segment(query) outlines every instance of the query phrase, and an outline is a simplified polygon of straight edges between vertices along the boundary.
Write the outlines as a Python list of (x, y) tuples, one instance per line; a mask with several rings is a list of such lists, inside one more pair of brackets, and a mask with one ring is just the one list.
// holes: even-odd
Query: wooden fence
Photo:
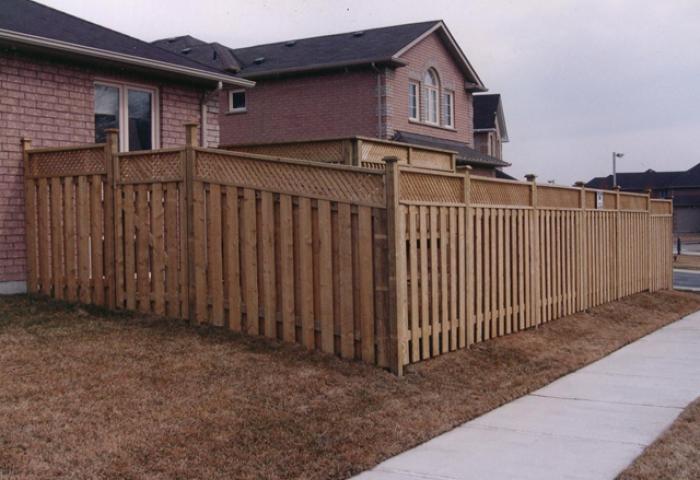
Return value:
[(296, 343), (350, 359), (359, 359), (401, 372), (404, 365), (546, 322), (632, 293), (671, 287), (671, 202), (638, 195), (505, 181), (410, 167), (388, 157), (386, 170), (278, 159), (255, 154), (195, 148), (196, 127), (189, 126), (186, 147), (145, 152), (117, 153), (116, 131), (109, 132), (107, 144), (57, 149), (33, 149), (25, 142), (28, 272), (29, 290), (62, 299), (175, 317)]
[(384, 169), (384, 157), (396, 157), (399, 164), (444, 171), (455, 171), (456, 152), (375, 138), (356, 136), (355, 137), (302, 141), (250, 144), (229, 145), (220, 147), (227, 150), (268, 155), (289, 158), (299, 158), (322, 162), (359, 166), (367, 168)]

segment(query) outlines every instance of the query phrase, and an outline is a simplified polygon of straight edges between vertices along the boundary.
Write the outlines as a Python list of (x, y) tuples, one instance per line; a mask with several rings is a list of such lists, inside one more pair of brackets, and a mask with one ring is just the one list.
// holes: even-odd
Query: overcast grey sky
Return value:
[(552, 179), (564, 184), (610, 173), (612, 150), (626, 153), (617, 168), (621, 171), (686, 169), (700, 161), (700, 0), (641, 1), (637, 0), (593, 0), (589, 1), (523, 0), (420, 0), (276, 0), (246, 1), (204, 0), (104, 0), (87, 2), (83, 0), (40, 0), (46, 4), (145, 40), (187, 34), (234, 47), (432, 19), (444, 20), (491, 92), (502, 93), (510, 140), (505, 149), (506, 159), (514, 164), (508, 172), (519, 177), (533, 171), (543, 181)]

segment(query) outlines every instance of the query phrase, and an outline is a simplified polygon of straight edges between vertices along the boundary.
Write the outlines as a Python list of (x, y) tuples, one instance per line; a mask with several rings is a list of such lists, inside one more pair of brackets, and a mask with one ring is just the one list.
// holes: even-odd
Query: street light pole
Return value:
[(624, 153), (613, 152), (612, 155), (613, 178), (613, 188), (615, 188), (618, 184), (617, 185), (616, 168), (616, 162), (617, 158), (622, 158), (624, 155)]

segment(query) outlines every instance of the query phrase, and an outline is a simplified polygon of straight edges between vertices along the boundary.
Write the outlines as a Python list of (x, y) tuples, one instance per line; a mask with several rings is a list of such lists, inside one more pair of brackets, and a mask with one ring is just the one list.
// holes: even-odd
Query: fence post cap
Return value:
[(104, 130), (105, 133), (110, 134), (118, 133), (119, 131), (119, 129), (117, 128), (108, 128)]
[(383, 161), (388, 164), (390, 164), (397, 163), (399, 159), (395, 156), (385, 156), (384, 158), (383, 156)]
[(577, 181), (573, 184), (577, 187), (583, 187), (585, 186), (585, 182), (581, 181)]
[(618, 185), (617, 185), (613, 187), (613, 190), (618, 191), (618, 192), (621, 191), (621, 187)]
[(530, 182), (534, 182), (536, 180), (537, 176), (534, 174), (526, 174), (525, 176), (526, 180)]

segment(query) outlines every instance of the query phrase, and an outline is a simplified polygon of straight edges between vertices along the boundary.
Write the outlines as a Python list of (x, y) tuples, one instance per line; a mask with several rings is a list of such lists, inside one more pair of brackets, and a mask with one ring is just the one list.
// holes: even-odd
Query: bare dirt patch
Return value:
[(652, 480), (664, 478), (679, 480), (696, 480), (700, 478), (700, 398), (689, 406), (685, 410), (665, 433), (644, 451), (617, 479), (621, 480)]
[(94, 311), (25, 297), (0, 297), (0, 476), (12, 478), (134, 478), (339, 479), (347, 477), (550, 382), (700, 307), (700, 295), (676, 292), (642, 293), (518, 334), (488, 342), (411, 367), (402, 379), (376, 368), (269, 341), (232, 334), (219, 329), (191, 328), (180, 322)]

